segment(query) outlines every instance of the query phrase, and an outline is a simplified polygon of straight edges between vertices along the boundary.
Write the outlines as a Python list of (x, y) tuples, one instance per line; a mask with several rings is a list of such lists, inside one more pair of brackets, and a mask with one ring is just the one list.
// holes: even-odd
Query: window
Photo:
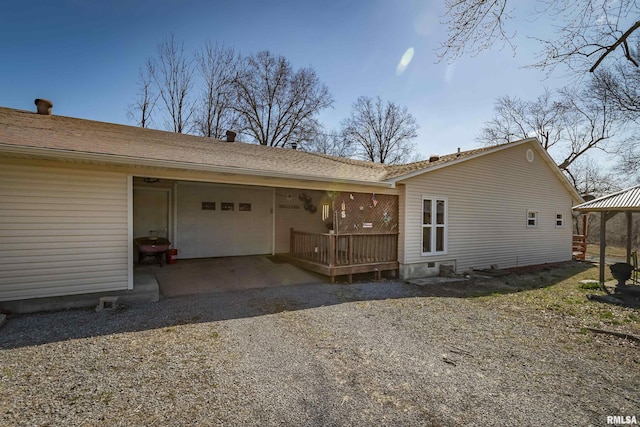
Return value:
[(562, 213), (557, 213), (556, 216), (556, 227), (559, 228), (564, 227), (564, 214)]
[(427, 197), (423, 197), (423, 210), (422, 233), (422, 255), (431, 254), (446, 253), (447, 249), (447, 201), (445, 198)]
[(538, 225), (538, 212), (536, 211), (527, 211), (527, 227), (537, 227)]

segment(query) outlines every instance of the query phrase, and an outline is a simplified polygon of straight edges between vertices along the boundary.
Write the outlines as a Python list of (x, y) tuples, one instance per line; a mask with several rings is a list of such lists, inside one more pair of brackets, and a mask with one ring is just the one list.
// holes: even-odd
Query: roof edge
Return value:
[(574, 210), (588, 212), (618, 211), (634, 211), (637, 209), (631, 208), (618, 208), (614, 209), (608, 208), (588, 208), (588, 206), (599, 202), (619, 195), (626, 192), (640, 187), (640, 184), (639, 184), (618, 191), (610, 194), (605, 195), (600, 197), (580, 204), (571, 208)]
[(166, 160), (145, 159), (129, 156), (82, 152), (52, 148), (26, 147), (0, 143), (0, 147), (6, 152), (31, 156), (50, 157), (57, 159), (70, 159), (90, 161), (100, 161), (118, 165), (131, 165), (157, 167), (166, 167), (187, 170), (207, 172), (227, 173), (232, 174), (308, 181), (360, 185), (385, 188), (395, 188), (395, 183), (380, 181), (370, 181), (343, 179), (328, 179), (311, 175), (299, 175), (233, 167), (203, 165), (194, 163)]

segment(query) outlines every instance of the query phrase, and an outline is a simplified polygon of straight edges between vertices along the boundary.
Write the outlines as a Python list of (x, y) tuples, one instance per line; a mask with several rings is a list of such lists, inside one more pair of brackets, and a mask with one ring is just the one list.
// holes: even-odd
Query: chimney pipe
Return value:
[(51, 115), (52, 113), (52, 109), (53, 105), (51, 101), (44, 99), (37, 98), (34, 102), (37, 107), (37, 113), (41, 115)]
[(227, 131), (226, 132), (226, 141), (229, 142), (235, 142), (236, 132), (229, 130)]

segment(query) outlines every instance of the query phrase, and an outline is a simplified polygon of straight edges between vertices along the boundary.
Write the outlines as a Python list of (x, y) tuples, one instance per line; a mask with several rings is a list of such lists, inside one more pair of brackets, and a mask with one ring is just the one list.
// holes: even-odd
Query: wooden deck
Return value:
[(309, 233), (296, 231), (291, 228), (289, 261), (293, 264), (305, 269), (329, 276), (331, 283), (335, 283), (335, 277), (344, 275), (348, 276), (349, 283), (353, 282), (353, 274), (372, 272), (376, 272), (376, 277), (380, 278), (382, 271), (394, 271), (396, 275), (399, 267), (397, 256), (398, 234), (345, 234), (339, 235), (326, 233)]

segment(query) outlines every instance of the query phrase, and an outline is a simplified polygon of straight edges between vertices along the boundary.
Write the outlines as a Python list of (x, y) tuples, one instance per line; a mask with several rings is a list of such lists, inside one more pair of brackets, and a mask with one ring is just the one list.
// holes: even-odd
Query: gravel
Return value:
[(465, 298), (464, 285), (425, 288), (392, 281), (346, 285), (305, 285), (164, 299), (157, 303), (122, 307), (107, 311), (79, 310), (10, 316), (0, 332), (0, 425), (262, 425), (363, 425), (503, 426), (508, 425), (607, 425), (607, 416), (640, 416), (640, 346), (636, 342), (602, 334), (591, 334), (567, 319), (552, 313), (500, 306), (499, 298)]

